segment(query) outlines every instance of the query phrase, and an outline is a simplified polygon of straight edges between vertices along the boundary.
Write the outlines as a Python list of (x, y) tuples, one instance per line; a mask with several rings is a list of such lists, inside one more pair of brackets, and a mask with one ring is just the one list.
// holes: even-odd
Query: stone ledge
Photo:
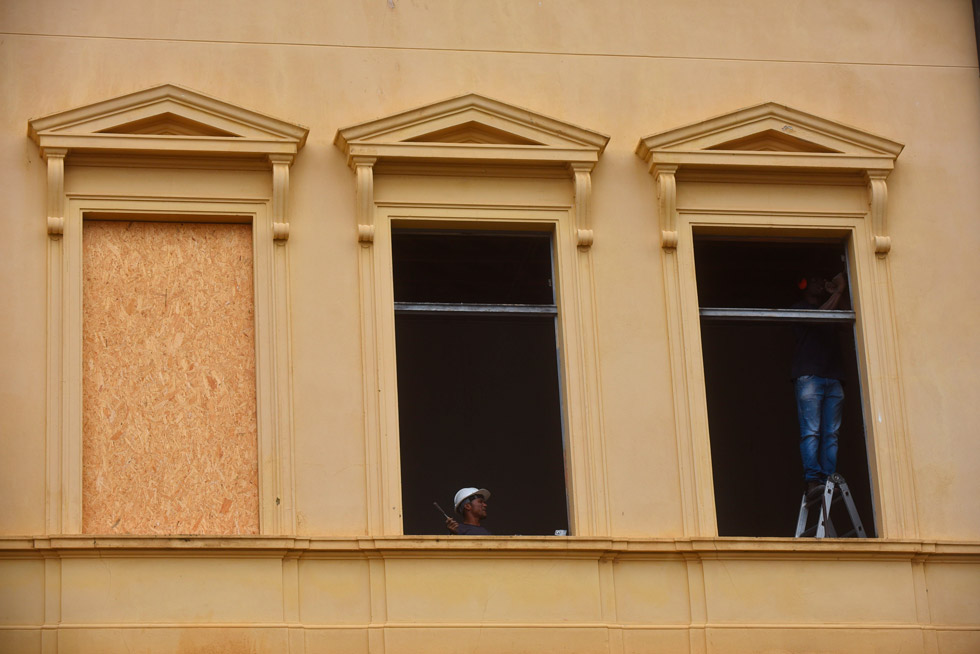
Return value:
[(488, 558), (520, 556), (636, 559), (648, 557), (663, 558), (691, 557), (706, 559), (729, 558), (931, 558), (980, 559), (980, 542), (867, 539), (719, 538), (679, 538), (675, 539), (506, 536), (467, 538), (436, 536), (350, 537), (215, 536), (61, 535), (40, 537), (22, 536), (0, 537), (0, 557), (102, 555), (113, 552), (130, 553), (202, 554), (286, 557), (426, 557), (450, 553)]

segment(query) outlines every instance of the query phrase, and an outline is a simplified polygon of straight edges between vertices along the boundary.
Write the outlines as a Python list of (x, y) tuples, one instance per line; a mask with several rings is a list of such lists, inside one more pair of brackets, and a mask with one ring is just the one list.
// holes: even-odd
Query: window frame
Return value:
[(290, 530), (283, 500), (290, 500), (290, 492), (281, 485), (289, 464), (281, 452), (289, 434), (288, 406), (278, 398), (287, 383), (285, 364), (289, 349), (281, 333), (286, 318), (284, 270), (271, 236), (270, 211), (263, 201), (221, 201), (185, 198), (164, 200), (111, 197), (71, 193), (66, 196), (66, 211), (63, 237), (52, 246), (61, 253), (53, 259), (60, 270), (60, 280), (50, 285), (49, 350), (60, 353), (59, 377), (63, 380), (60, 402), (49, 409), (49, 426), (61, 425), (53, 435), (59, 446), (49, 451), (49, 491), (61, 499), (57, 515), (49, 515), (50, 522), (60, 522), (60, 528), (53, 533), (82, 533), (82, 279), (83, 222), (87, 219), (115, 219), (184, 222), (232, 222), (249, 224), (252, 232), (253, 256), (253, 294), (255, 327), (257, 436), (258, 440), (259, 534), (277, 534)]
[[(755, 216), (746, 211), (738, 221), (727, 216), (723, 223), (715, 219), (718, 214), (703, 215), (696, 210), (681, 210), (678, 225), (685, 237), (690, 229), (690, 239), (680, 239), (691, 244), (689, 261), (687, 248), (679, 248), (678, 262), (682, 277), (688, 268), (694, 277), (694, 300), (698, 317), (696, 338), (693, 342), (691, 356), (696, 358), (700, 374), (696, 374), (698, 387), (703, 391), (704, 422), (708, 441), (707, 457), (711, 466), (710, 431), (708, 425), (706, 387), (701, 329), (703, 322), (712, 320), (791, 325), (800, 322), (845, 324), (853, 332), (859, 389), (857, 394), (849, 392), (848, 402), (858, 401), (861, 406), (861, 420), (871, 483), (871, 516), (878, 527), (880, 489), (869, 418), (870, 406), (866, 398), (869, 391), (867, 358), (862, 355), (867, 326), (859, 319), (870, 309), (857, 306), (858, 282), (855, 261), (854, 238), (862, 238), (863, 215), (855, 213), (814, 214), (783, 212), (781, 217), (774, 220), (774, 213)], [(697, 237), (702, 235), (719, 236), (736, 236), (739, 240), (757, 243), (790, 240), (797, 245), (808, 240), (821, 244), (831, 240), (840, 242), (845, 259), (844, 269), (852, 308), (844, 310), (701, 307), (696, 278), (695, 248)], [(712, 482), (714, 478), (713, 470), (709, 470)], [(819, 221), (820, 227), (812, 226)]]
[[(401, 501), (400, 444), (398, 432), (397, 362), (395, 347), (395, 313), (391, 252), (391, 231), (401, 226), (434, 230), (463, 228), (484, 231), (532, 230), (552, 233), (553, 278), (555, 298), (556, 320), (560, 386), (569, 528), (573, 535), (595, 535), (599, 527), (597, 484), (604, 478), (604, 458), (595, 459), (596, 435), (590, 428), (590, 410), (580, 398), (587, 395), (594, 371), (588, 369), (582, 355), (584, 332), (577, 318), (583, 309), (579, 295), (578, 264), (583, 254), (578, 247), (573, 224), (574, 214), (568, 206), (475, 207), (468, 205), (437, 204), (406, 206), (399, 203), (378, 202), (375, 217), (375, 237), (371, 248), (373, 292), (364, 297), (366, 289), (362, 278), (362, 308), (371, 307), (362, 318), (376, 323), (379, 387), (374, 390), (379, 399), (375, 450), (369, 453), (369, 468), (376, 471), (374, 479), (376, 496), (368, 498), (369, 507), (381, 505), (385, 510), (374, 518), (383, 522), (384, 535), (401, 535)], [(370, 465), (370, 457), (377, 461), (376, 467)]]
[[(681, 362), (673, 367), (672, 377), (675, 389), (686, 402), (689, 432), (679, 434), (692, 458), (689, 492), (698, 498), (704, 508), (688, 518), (697, 521), (702, 535), (718, 536), (715, 510), (700, 320), (694, 257), (694, 233), (704, 230), (717, 234), (827, 238), (845, 238), (851, 275), (850, 283), (861, 397), (878, 537), (886, 538), (908, 533), (908, 522), (903, 524), (901, 510), (907, 490), (901, 489), (910, 477), (900, 452), (903, 416), (893, 404), (896, 390), (886, 371), (893, 363), (883, 342), (882, 332), (891, 329), (891, 317), (883, 305), (878, 258), (871, 247), (859, 247), (873, 242), (865, 215), (860, 213), (746, 212), (732, 211), (702, 212), (695, 209), (679, 209), (677, 213), (678, 246), (664, 257), (665, 266), (673, 266), (676, 272), (667, 276), (676, 286), (676, 304), (668, 310), (677, 329), (670, 334), (672, 361)], [(680, 364), (687, 373), (685, 381), (676, 373)], [(687, 345), (678, 353), (678, 341)]]
[[(521, 235), (547, 239), (548, 244), (549, 282), (551, 290), (551, 302), (547, 304), (515, 303), (464, 303), (419, 301), (415, 302), (393, 302), (395, 322), (397, 330), (397, 317), (405, 315), (503, 317), (520, 319), (527, 318), (548, 318), (551, 326), (552, 340), (557, 367), (553, 371), (553, 380), (557, 384), (558, 400), (557, 410), (561, 418), (560, 426), (562, 484), (564, 499), (564, 521), (569, 522), (571, 500), (568, 475), (564, 474), (570, 463), (567, 433), (568, 427), (563, 375), (565, 368), (560, 333), (559, 293), (557, 287), (557, 277), (555, 231), (542, 231), (540, 223), (520, 225), (535, 228), (516, 231), (504, 229), (484, 229), (480, 223), (466, 224), (455, 223), (454, 230), (426, 229), (416, 220), (412, 220), (412, 229), (400, 229), (394, 220), (388, 233), (390, 240), (395, 231), (409, 231), (413, 233), (452, 234), (466, 232), (491, 238), (495, 235), (516, 236)], [(402, 440), (400, 435), (398, 441), (400, 471)], [(394, 377), (398, 378), (397, 350)], [(543, 465), (554, 464), (550, 457)], [(392, 278), (393, 296), (395, 278), (393, 273)], [(565, 532), (575, 534), (568, 526)], [(392, 247), (389, 239), (389, 253)]]

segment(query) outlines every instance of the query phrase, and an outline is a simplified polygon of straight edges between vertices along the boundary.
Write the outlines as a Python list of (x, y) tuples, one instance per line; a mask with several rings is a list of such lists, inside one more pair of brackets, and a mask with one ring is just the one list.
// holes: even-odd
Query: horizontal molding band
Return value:
[(287, 629), (322, 630), (409, 629), (413, 630), (424, 629), (614, 629), (628, 631), (680, 631), (693, 629), (732, 630), (803, 630), (812, 629), (846, 631), (885, 630), (907, 631), (916, 630), (971, 632), (980, 632), (980, 625), (895, 623), (866, 622), (857, 623), (751, 623), (643, 624), (595, 622), (526, 623), (440, 622), (328, 624), (239, 622), (199, 623), (61, 623), (53, 625), (0, 625), (0, 631), (67, 629), (79, 630), (122, 629)]
[(833, 560), (848, 558), (863, 560), (915, 559), (973, 563), (980, 562), (980, 542), (871, 539), (699, 538), (658, 539), (533, 536), (502, 536), (461, 538), (448, 536), (336, 537), (215, 536), (60, 535), (56, 536), (0, 536), (0, 557), (81, 555), (102, 556), (118, 551), (130, 554), (145, 552), (157, 555), (291, 557), (319, 556), (340, 558), (473, 556), (479, 558), (593, 558), (613, 556), (624, 559), (650, 558), (676, 560), (679, 556), (706, 559), (740, 558), (770, 560)]

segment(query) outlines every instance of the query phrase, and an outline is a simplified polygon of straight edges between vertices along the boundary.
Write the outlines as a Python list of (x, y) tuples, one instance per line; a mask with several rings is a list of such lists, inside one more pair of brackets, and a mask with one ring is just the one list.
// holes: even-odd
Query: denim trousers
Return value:
[(838, 443), (838, 433), (841, 425), (844, 394), (839, 380), (811, 375), (806, 375), (797, 378), (795, 382), (798, 413), (800, 428), (800, 446), (805, 481), (823, 481), (836, 470)]

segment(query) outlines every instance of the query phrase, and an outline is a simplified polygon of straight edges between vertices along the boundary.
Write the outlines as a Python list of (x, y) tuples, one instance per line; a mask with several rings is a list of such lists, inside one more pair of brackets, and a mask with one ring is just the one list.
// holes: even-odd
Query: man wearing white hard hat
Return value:
[(473, 487), (464, 487), (457, 492), (454, 498), (454, 506), (456, 513), (462, 516), (462, 524), (447, 516), (446, 525), (449, 530), (458, 535), (491, 535), (491, 532), (481, 525), (481, 521), (487, 518), (487, 504), (490, 494), (489, 490)]

